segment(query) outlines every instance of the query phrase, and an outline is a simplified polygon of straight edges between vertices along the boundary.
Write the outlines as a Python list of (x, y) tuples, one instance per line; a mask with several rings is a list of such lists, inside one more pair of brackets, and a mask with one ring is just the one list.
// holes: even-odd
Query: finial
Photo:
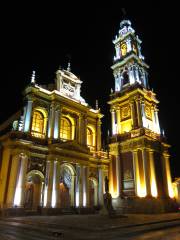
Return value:
[(67, 70), (68, 71), (70, 72), (71, 70), (71, 64), (69, 59)]
[(58, 70), (62, 70), (62, 68), (60, 64)]
[(113, 89), (111, 87), (111, 94), (113, 94)]
[(34, 84), (35, 82), (35, 71), (32, 71), (31, 82), (32, 83)]
[(96, 100), (96, 110), (98, 110), (98, 100)]

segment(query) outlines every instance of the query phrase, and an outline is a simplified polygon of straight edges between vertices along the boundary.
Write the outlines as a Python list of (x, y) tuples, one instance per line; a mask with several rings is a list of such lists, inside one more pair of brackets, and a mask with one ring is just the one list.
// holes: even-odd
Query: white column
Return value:
[(115, 135), (116, 134), (116, 130), (115, 117), (115, 111), (113, 108), (111, 111), (111, 116), (112, 130), (112, 135)]
[(32, 113), (32, 107), (33, 101), (32, 100), (28, 100), (27, 106), (26, 109), (25, 119), (24, 126), (24, 132), (29, 132), (30, 130), (31, 123)]
[(46, 167), (46, 174), (45, 183), (44, 198), (44, 207), (51, 207), (52, 194), (52, 190), (53, 176), (53, 169), (54, 171), (53, 161), (47, 160)]
[(82, 207), (83, 205), (83, 186), (82, 182), (83, 174), (83, 170), (81, 165), (78, 165), (77, 167), (77, 171), (76, 186), (76, 206), (78, 207)]
[(58, 109), (55, 111), (55, 115), (54, 130), (54, 138), (57, 139), (59, 138), (60, 134), (60, 109)]
[(133, 70), (132, 65), (129, 69), (129, 75), (130, 83), (131, 85), (135, 83), (135, 79)]
[(7, 207), (13, 207), (14, 196), (16, 188), (16, 180), (17, 180), (19, 160), (20, 160), (18, 155), (13, 155), (12, 159), (12, 163), (11, 168), (10, 175), (8, 188), (7, 201)]
[(103, 196), (104, 192), (103, 185), (104, 187), (104, 182), (103, 184), (104, 178), (103, 169), (99, 168), (99, 189), (98, 193), (100, 194), (98, 194), (99, 200), (99, 205), (103, 206), (104, 204)]
[(14, 199), (14, 206), (22, 207), (24, 202), (24, 195), (25, 183), (27, 168), (27, 160), (28, 162), (27, 156), (23, 156), (25, 155), (21, 156), (20, 156), (19, 173), (17, 177), (16, 187)]
[(52, 103), (50, 107), (49, 119), (48, 126), (48, 136), (49, 138), (53, 138), (54, 134), (54, 120), (55, 114), (54, 103)]
[(127, 52), (130, 52), (132, 50), (131, 45), (131, 41), (132, 40), (128, 39), (126, 41), (127, 48)]
[(150, 164), (148, 160), (147, 155), (146, 149), (142, 149), (143, 162), (144, 168), (145, 183), (146, 185), (146, 196), (150, 196), (151, 194), (150, 178)]
[(87, 172), (86, 174), (87, 167), (85, 166), (83, 166), (82, 173), (82, 177), (83, 191), (83, 207), (86, 207), (87, 205)]
[(52, 194), (51, 205), (53, 208), (56, 207), (57, 203), (57, 161), (54, 161), (53, 164), (53, 179)]
[(143, 127), (147, 127), (146, 119), (145, 110), (145, 105), (144, 101), (142, 101), (141, 106), (142, 113), (142, 117)]
[(154, 115), (156, 127), (156, 132), (159, 133), (160, 133), (159, 119), (158, 116), (158, 111), (155, 107), (154, 111)]
[(139, 80), (139, 76), (138, 67), (136, 65), (135, 70), (135, 77), (137, 82), (141, 83), (140, 78)]
[(120, 46), (118, 45), (117, 44), (115, 48), (116, 52), (116, 59), (120, 59), (121, 52), (120, 51)]

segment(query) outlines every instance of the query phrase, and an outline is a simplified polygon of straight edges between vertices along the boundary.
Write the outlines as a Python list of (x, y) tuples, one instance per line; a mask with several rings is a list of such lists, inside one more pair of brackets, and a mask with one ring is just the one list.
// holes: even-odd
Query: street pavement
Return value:
[(166, 214), (155, 214), (151, 215), (135, 214), (119, 215), (111, 218), (105, 215), (72, 215), (50, 216), (32, 216), (20, 217), (0, 218), (0, 240), (35, 240), (39, 239), (58, 240), (56, 239), (65, 240), (83, 240), (87, 239), (96, 240), (100, 239), (105, 240), (128, 239), (139, 240), (146, 239), (180, 240), (180, 213), (170, 213)]

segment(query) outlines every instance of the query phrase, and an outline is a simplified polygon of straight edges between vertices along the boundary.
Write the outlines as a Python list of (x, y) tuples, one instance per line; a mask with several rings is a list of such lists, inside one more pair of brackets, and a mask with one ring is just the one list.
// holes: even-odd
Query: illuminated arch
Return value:
[[(70, 204), (71, 206), (75, 206), (75, 179), (76, 173), (75, 169), (71, 164), (67, 163), (63, 163), (60, 167), (60, 187), (61, 189), (61, 184), (65, 185), (64, 184), (64, 182), (69, 189), (70, 199)], [(69, 171), (69, 175), (68, 173)], [(63, 178), (65, 179), (62, 179)]]
[(32, 121), (31, 134), (36, 137), (43, 138), (45, 138), (46, 134), (47, 124), (47, 115), (48, 115), (46, 110), (43, 108), (37, 107), (33, 110)]
[(41, 181), (44, 181), (44, 177), (43, 173), (38, 170), (31, 170), (31, 171), (27, 173), (27, 179), (32, 175), (38, 175), (40, 177)]

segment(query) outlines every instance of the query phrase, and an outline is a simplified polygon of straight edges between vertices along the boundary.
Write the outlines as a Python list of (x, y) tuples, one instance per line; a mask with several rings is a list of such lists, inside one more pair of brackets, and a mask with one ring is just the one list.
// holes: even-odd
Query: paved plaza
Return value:
[(3, 218), (0, 219), (0, 240), (35, 240), (39, 239), (48, 240), (58, 239), (69, 240), (98, 239), (138, 239), (169, 239), (176, 240), (180, 239), (180, 213), (168, 213), (170, 214), (146, 215), (137, 215), (133, 214), (121, 215), (110, 218), (108, 216), (98, 215), (72, 215), (50, 216), (35, 216)]

